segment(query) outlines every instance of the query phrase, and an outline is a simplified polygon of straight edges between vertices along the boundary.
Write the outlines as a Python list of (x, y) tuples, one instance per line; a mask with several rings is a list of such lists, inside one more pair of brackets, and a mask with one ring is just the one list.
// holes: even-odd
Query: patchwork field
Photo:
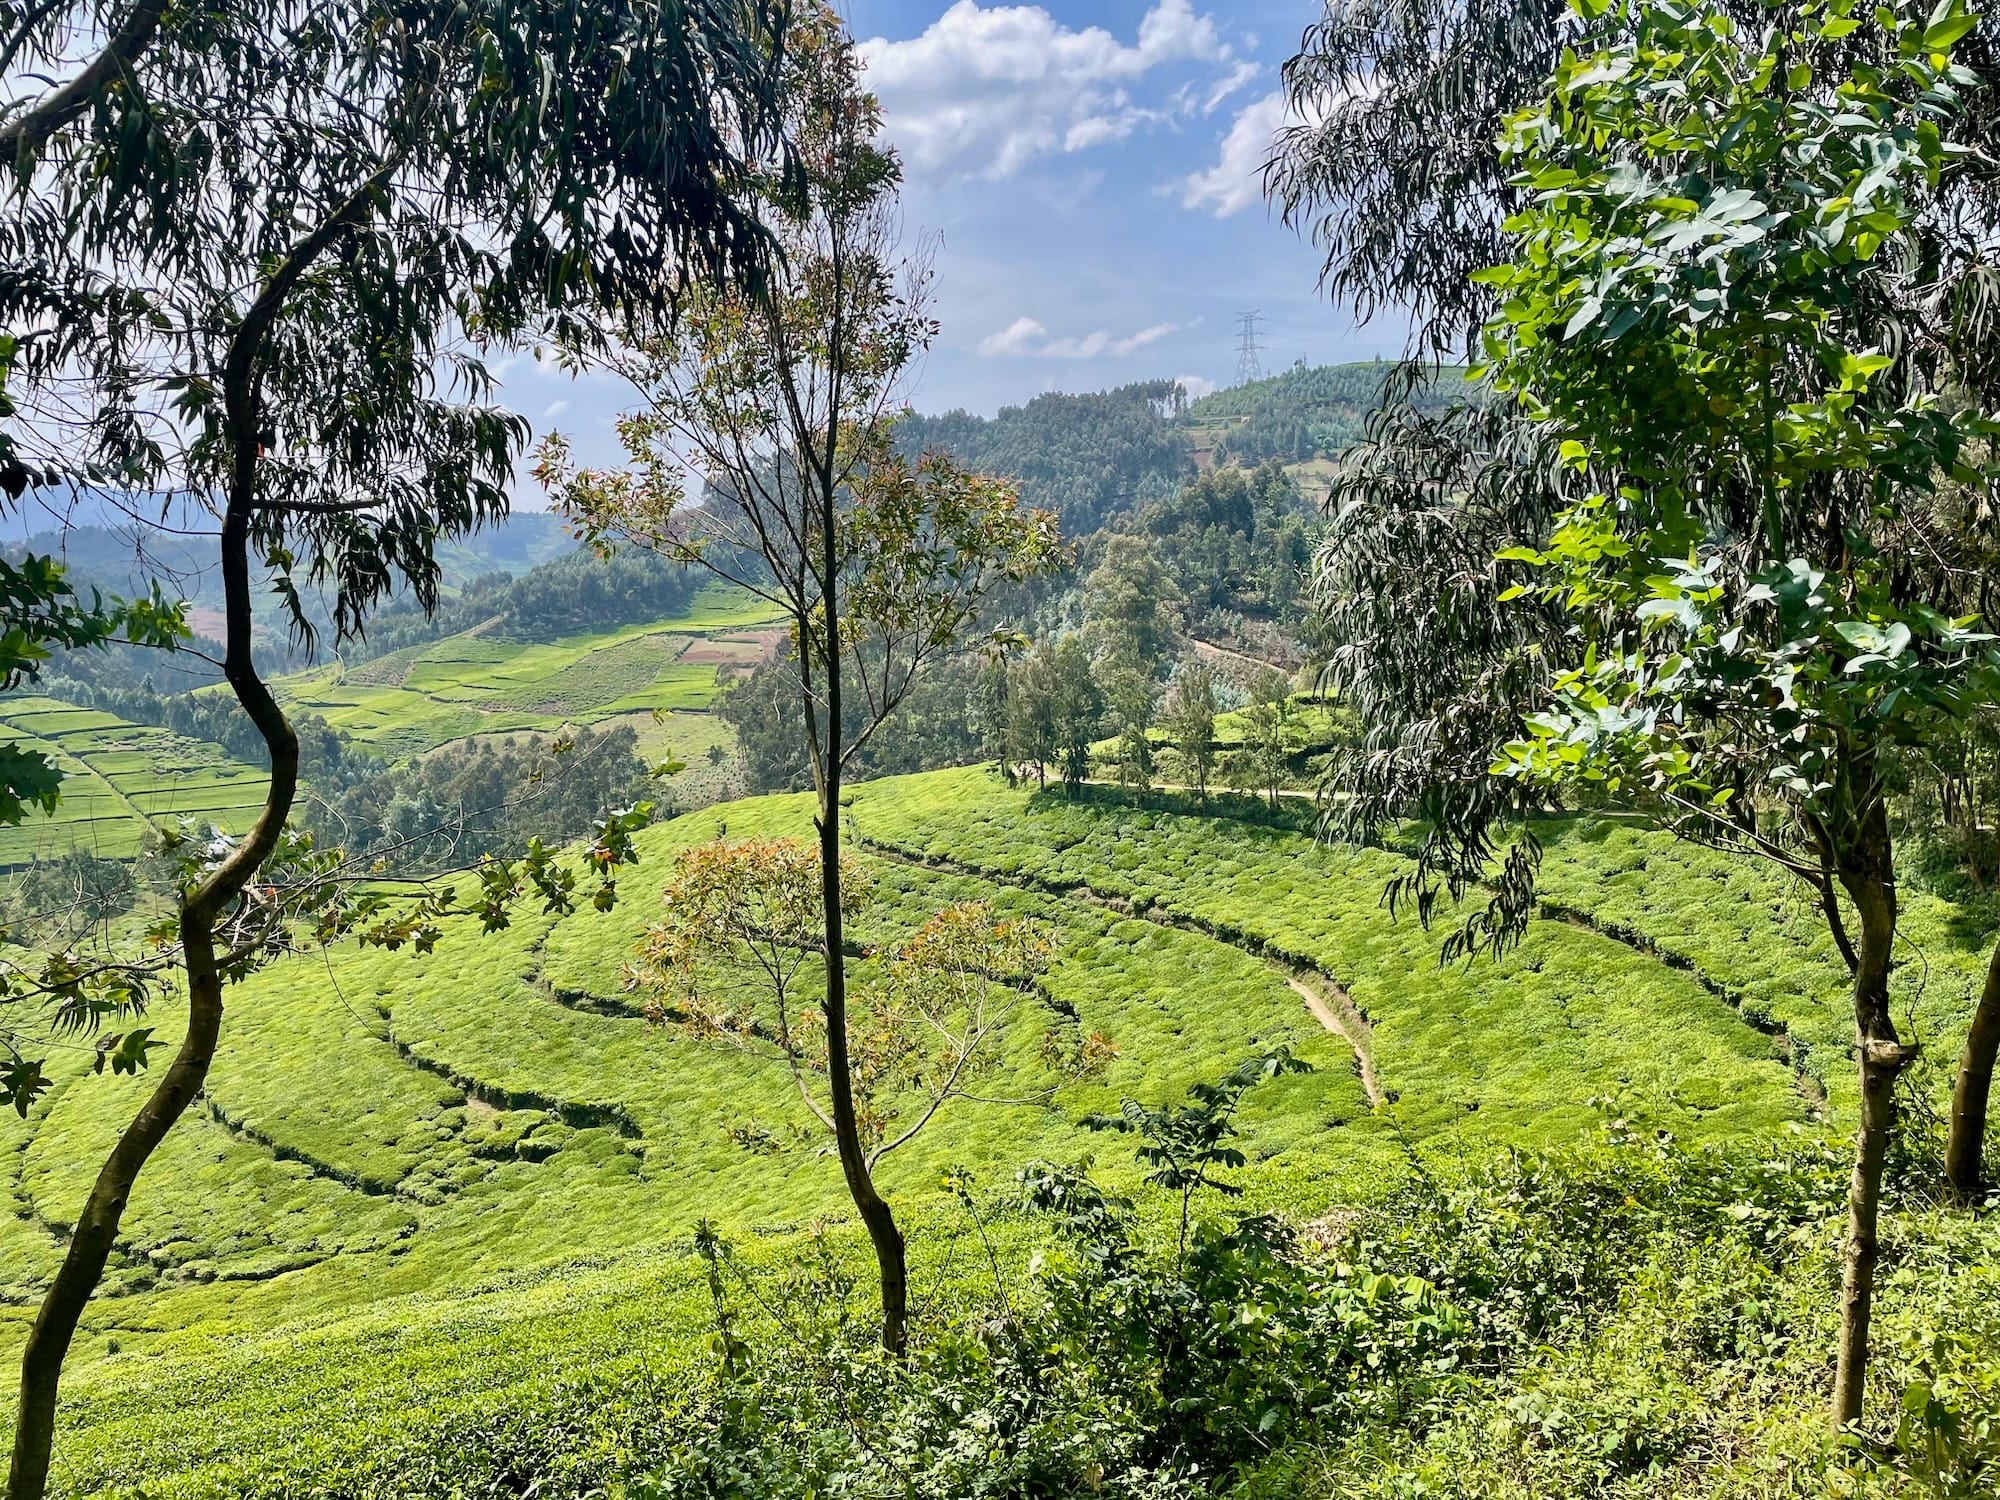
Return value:
[[(506, 1423), (551, 1390), (623, 1370), (628, 1391), (668, 1377), (695, 1338), (669, 1335), (701, 1314), (686, 1238), (704, 1217), (784, 1257), (785, 1232), (845, 1218), (839, 1175), (787, 1081), (729, 1047), (648, 1027), (621, 989), (619, 974), (677, 852), (718, 836), (806, 832), (806, 802), (772, 797), (694, 812), (642, 834), (643, 861), (613, 913), (526, 919), (494, 938), (455, 930), (432, 958), (352, 953), (268, 971), (234, 992), (223, 1051), (202, 1104), (146, 1171), (68, 1387), (64, 1482), (73, 1495), (142, 1482), (150, 1496), (280, 1492), (287, 1473), (345, 1474), (358, 1492), (408, 1430), (433, 1454), (453, 1422)], [(855, 936), (870, 947), (911, 929), (947, 901), (978, 898), (1058, 928), (1060, 959), (1011, 1019), (989, 1102), (958, 1102), (882, 1175), (912, 1230), (920, 1286), (944, 1276), (964, 1232), (938, 1182), (948, 1166), (998, 1182), (1026, 1159), (1094, 1157), (1107, 1180), (1136, 1184), (1137, 1168), (1075, 1122), (1126, 1097), (1164, 1099), (1264, 1048), (1287, 1045), (1315, 1067), (1259, 1089), (1247, 1114), (1248, 1202), (1307, 1219), (1385, 1194), (1413, 1170), (1622, 1130), (1699, 1141), (1838, 1133), (1846, 1102), (1839, 974), (1780, 881), (1633, 829), (1591, 822), (1550, 826), (1550, 912), (1505, 959), (1441, 969), (1438, 932), (1388, 920), (1378, 900), (1397, 855), (1328, 849), (1303, 834), (1242, 821), (1011, 790), (985, 769), (886, 780), (855, 789), (849, 827), (877, 889)], [(10, 1214), (0, 1216), (0, 1276), (12, 1341), (95, 1162), (142, 1085), (77, 1075), (0, 1133)], [(1979, 941), (1965, 912), (1915, 899), (1910, 920), (1927, 962), (1903, 968), (1899, 1005), (1938, 1056), (1956, 1048)], [(1117, 1051), (1101, 1077), (1078, 1080), (1050, 1071), (1050, 1044), (1072, 1029), (1103, 1032)]]
[(53, 818), (37, 814), (18, 826), (0, 828), (0, 867), (17, 867), (78, 848), (106, 857), (123, 858), (138, 854), (151, 823), (189, 816), (237, 832), (253, 819), (264, 795), (265, 773), (235, 760), (215, 744), (187, 739), (163, 728), (129, 723), (112, 715), (39, 696), (0, 697), (0, 737), (51, 757), (65, 772), (62, 799)]
[(777, 647), (772, 609), (741, 593), (719, 586), (704, 591), (684, 617), (607, 632), (569, 637), (555, 643), (528, 643), (490, 638), (481, 628), (392, 653), (352, 667), (339, 663), (283, 678), (275, 685), (286, 704), (319, 715), (381, 757), (397, 761), (479, 734), (553, 730), (565, 723), (595, 723), (622, 718), (650, 726), (658, 713), (665, 721), (641, 738), (685, 756), (725, 740), (704, 713), (732, 674), (749, 668)]

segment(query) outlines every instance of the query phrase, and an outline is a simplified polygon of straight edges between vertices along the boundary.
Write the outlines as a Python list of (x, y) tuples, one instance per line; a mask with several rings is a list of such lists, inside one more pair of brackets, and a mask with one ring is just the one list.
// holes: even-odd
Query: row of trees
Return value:
[[(1280, 201), (1326, 247), (1328, 285), (1365, 306), (1390, 299), (1419, 310), (1422, 353), (1473, 355), (1495, 394), (1483, 408), (1384, 412), (1339, 479), (1316, 582), (1332, 647), (1325, 677), (1361, 713), (1369, 738), (1336, 772), (1331, 821), (1360, 838), (1414, 813), (1426, 829), (1416, 870), (1390, 891), (1428, 916), (1439, 894), (1490, 893), (1447, 946), (1448, 956), (1510, 943), (1533, 912), (1537, 845), (1517, 820), (1574, 787), (1648, 810), (1677, 833), (1776, 862), (1806, 883), (1851, 974), (1859, 1106), (1831, 1416), (1844, 1425), (1862, 1415), (1882, 1182), (1898, 1078), (1913, 1056), (1892, 1015), (1898, 900), (1892, 769), (1911, 746), (1981, 740), (2000, 700), (2000, 654), (1994, 650), (1996, 372), (1993, 342), (1991, 104), (1972, 65), (1988, 59), (1971, 13), (1949, 0), (1924, 17), (1843, 5), (1673, 7), (1638, 1), (1568, 11), (1493, 2), (1417, 8), (1399, 24), (1321, 26), (1286, 75), (1302, 116), (1271, 167)], [(1993, 1053), (2000, 1040), (2000, 952), (1959, 1064), (1946, 1171), (1962, 1198), (1977, 1192)], [(1455, 62), (1475, 38), (1485, 48), (1476, 76)], [(1350, 106), (1316, 113), (1311, 105), (1344, 89)]]

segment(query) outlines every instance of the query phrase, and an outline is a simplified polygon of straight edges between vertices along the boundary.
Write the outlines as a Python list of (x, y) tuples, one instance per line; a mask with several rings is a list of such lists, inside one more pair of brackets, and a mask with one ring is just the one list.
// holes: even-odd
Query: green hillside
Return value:
[[(698, 1218), (759, 1237), (845, 1216), (839, 1175), (784, 1078), (728, 1047), (650, 1028), (622, 993), (618, 974), (676, 852), (713, 837), (805, 832), (806, 801), (776, 797), (695, 812), (642, 834), (644, 861), (614, 913), (527, 919), (491, 940), (456, 931), (430, 959), (374, 952), (279, 966), (239, 988), (204, 1102), (148, 1168), (126, 1218), (124, 1244), (65, 1388), (67, 1492), (145, 1481), (154, 1496), (273, 1492), (306, 1474), (365, 1476), (386, 1449), (477, 1413), (506, 1425), (615, 1352), (649, 1381), (692, 1357), (685, 1244)], [(1096, 1152), (1076, 1120), (1125, 1096), (1165, 1097), (1263, 1047), (1292, 1046), (1316, 1071), (1265, 1085), (1246, 1117), (1249, 1202), (1307, 1220), (1388, 1194), (1413, 1171), (1599, 1137), (1607, 1122), (1699, 1143), (1838, 1132), (1846, 1098), (1839, 969), (1777, 880), (1634, 829), (1585, 823), (1553, 828), (1548, 890), (1562, 906), (1503, 961), (1440, 969), (1437, 933), (1385, 918), (1378, 901), (1396, 855), (1326, 849), (1305, 835), (1226, 818), (1029, 794), (977, 768), (882, 781), (855, 790), (849, 824), (877, 890), (857, 935), (870, 948), (916, 926), (943, 902), (977, 897), (1060, 929), (1060, 959), (1011, 1022), (993, 1097), (1046, 1103), (960, 1103), (883, 1174), (914, 1224), (920, 1276), (956, 1238), (938, 1176), (949, 1165), (1001, 1179), (1023, 1160)], [(0, 1279), (18, 1330), (96, 1160), (138, 1094), (133, 1079), (63, 1077), (25, 1121), (3, 1123), (11, 1214), (0, 1218)], [(1953, 1045), (1982, 956), (1956, 909), (1918, 899), (1910, 916), (1927, 962), (1903, 998), (1941, 1053)], [(1117, 1052), (1101, 1078), (1075, 1081), (1050, 1072), (1045, 1039), (1067, 1027), (1104, 1033)], [(1098, 1154), (1106, 1180), (1137, 1186), (1123, 1151)]]
[[(1385, 382), (1396, 366), (1380, 361), (1314, 366), (1303, 364), (1262, 379), (1220, 389), (1189, 403), (1179, 422), (1197, 448), (1211, 453), (1216, 461), (1252, 465), (1273, 459), (1290, 466), (1336, 456), (1361, 435), (1368, 415), (1381, 404)], [(1410, 397), (1419, 407), (1439, 408), (1464, 389), (1458, 371), (1442, 371), (1433, 387), (1413, 392)]]
[(395, 761), (479, 734), (553, 730), (566, 723), (597, 723), (626, 716), (650, 726), (655, 712), (673, 716), (666, 728), (646, 734), (685, 756), (730, 738), (705, 713), (733, 671), (747, 669), (774, 649), (772, 608), (721, 585), (699, 593), (689, 611), (672, 619), (542, 642), (491, 638), (479, 627), (348, 666), (340, 662), (280, 679), (274, 686), (283, 702), (323, 718), (377, 756)]
[(65, 773), (61, 801), (52, 817), (37, 816), (20, 825), (0, 828), (0, 866), (19, 866), (73, 849), (82, 849), (110, 859), (137, 855), (152, 824), (188, 816), (235, 832), (250, 824), (263, 801), (266, 774), (235, 760), (221, 747), (39, 695), (0, 697), (0, 738), (49, 756)]
[[(455, 742), (490, 735), (554, 731), (566, 725), (630, 723), (647, 755), (673, 754), (697, 767), (712, 749), (733, 750), (736, 736), (707, 710), (730, 679), (777, 649), (770, 608), (731, 590), (715, 586), (675, 618), (541, 643), (491, 638), (476, 628), (348, 666), (339, 662), (277, 680), (274, 687), (286, 707), (316, 715), (368, 753), (391, 763)], [(15, 868), (76, 849), (119, 860), (139, 854), (153, 825), (185, 816), (241, 832), (261, 807), (266, 775), (216, 744), (25, 690), (0, 697), (0, 737), (48, 754), (66, 775), (57, 812), (0, 830), (0, 868)]]

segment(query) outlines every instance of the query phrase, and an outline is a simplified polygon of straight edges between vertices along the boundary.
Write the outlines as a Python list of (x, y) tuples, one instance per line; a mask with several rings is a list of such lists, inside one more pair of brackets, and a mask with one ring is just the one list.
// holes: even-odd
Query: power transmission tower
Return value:
[(1264, 378), (1261, 343), (1259, 337), (1262, 320), (1261, 311), (1249, 311), (1240, 316), (1240, 334), (1238, 384), (1253, 382)]

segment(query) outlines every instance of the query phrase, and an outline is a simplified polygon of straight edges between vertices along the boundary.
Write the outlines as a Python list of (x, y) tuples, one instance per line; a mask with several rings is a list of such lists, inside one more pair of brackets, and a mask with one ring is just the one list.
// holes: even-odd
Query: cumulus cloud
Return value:
[(1217, 161), (1210, 168), (1187, 175), (1181, 182), (1181, 201), (1185, 207), (1210, 211), (1217, 217), (1228, 217), (1263, 200), (1261, 173), (1280, 129), (1287, 123), (1288, 109), (1285, 93), (1278, 89), (1241, 109), (1221, 144)]
[(1230, 70), (1206, 95), (1219, 104), (1239, 68), (1210, 15), (1195, 12), (1192, 0), (1155, 0), (1129, 43), (1096, 25), (1072, 30), (1038, 5), (980, 5), (977, 0), (957, 0), (918, 37), (894, 41), (879, 37), (860, 44), (869, 86), (883, 102), (886, 129), (914, 168), (998, 180), (1040, 157), (1083, 150), (1124, 138), (1140, 127), (1175, 119), (1187, 106), (1174, 95), (1144, 96), (1147, 76), (1179, 64)]
[(1167, 323), (1156, 324), (1123, 336), (1101, 329), (1081, 336), (1051, 337), (1044, 325), (1034, 318), (1025, 316), (1015, 319), (1009, 326), (983, 338), (977, 348), (981, 357), (1088, 359), (1100, 357), (1125, 357), (1177, 330), (1177, 324)]
[(1174, 377), (1175, 383), (1179, 386), (1190, 401), (1198, 400), (1213, 393), (1217, 388), (1216, 382), (1205, 377), (1191, 374), (1185, 374)]

